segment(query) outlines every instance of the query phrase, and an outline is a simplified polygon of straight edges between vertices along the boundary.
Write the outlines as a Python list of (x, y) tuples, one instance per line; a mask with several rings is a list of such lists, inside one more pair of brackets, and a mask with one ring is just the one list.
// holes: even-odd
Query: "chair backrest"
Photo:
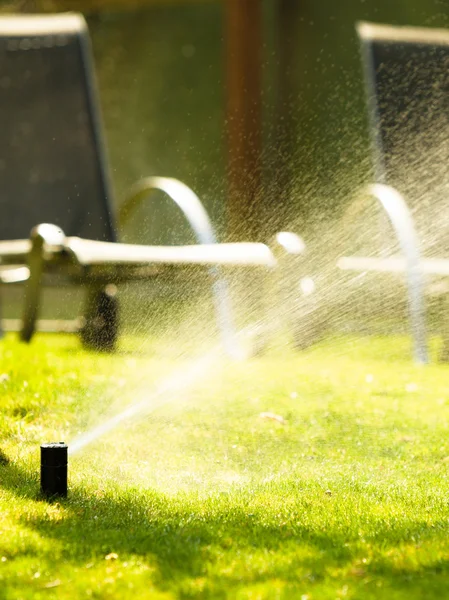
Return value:
[(375, 162), (377, 182), (392, 184), (406, 196), (412, 207), (432, 206), (442, 194), (446, 193), (446, 204), (449, 197), (449, 30), (379, 25), (360, 23), (357, 29), (361, 40), (369, 99), (370, 113), (376, 153)]
[(0, 240), (28, 237), (31, 228), (38, 223), (47, 222), (59, 225), (66, 234), (99, 240), (115, 241), (115, 227), (112, 211), (112, 200), (102, 140), (87, 27), (82, 16), (69, 13), (49, 16), (39, 15), (0, 16)]

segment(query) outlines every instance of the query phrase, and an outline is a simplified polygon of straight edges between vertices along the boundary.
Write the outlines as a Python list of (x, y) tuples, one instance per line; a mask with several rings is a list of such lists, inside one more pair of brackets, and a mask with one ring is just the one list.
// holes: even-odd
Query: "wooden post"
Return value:
[(262, 21), (261, 0), (226, 0), (226, 24), (227, 120), (228, 165), (229, 191), (227, 213), (227, 230), (229, 239), (256, 239), (261, 231), (262, 212), (261, 207), (262, 167), (261, 163), (262, 145), (261, 120), (261, 31)]
[(276, 82), (277, 86), (276, 120), (275, 125), (272, 169), (273, 173), (272, 182), (267, 193), (270, 203), (274, 210), (273, 228), (282, 229), (289, 226), (294, 206), (292, 197), (295, 178), (301, 172), (301, 164), (298, 155), (298, 127), (297, 123), (300, 99), (299, 74), (303, 61), (304, 50), (301, 36), (300, 17), (305, 11), (305, 4), (300, 0), (277, 0), (276, 10), (277, 14), (277, 49), (278, 57)]

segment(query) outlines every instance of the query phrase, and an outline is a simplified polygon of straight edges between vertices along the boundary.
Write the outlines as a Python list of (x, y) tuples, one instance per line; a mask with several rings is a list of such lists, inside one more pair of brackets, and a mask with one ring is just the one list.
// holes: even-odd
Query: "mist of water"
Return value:
[(190, 361), (187, 365), (174, 371), (166, 378), (161, 381), (152, 392), (144, 391), (139, 393), (137, 398), (128, 407), (119, 413), (107, 419), (71, 443), (69, 451), (72, 457), (88, 445), (115, 429), (125, 422), (130, 421), (166, 404), (171, 401), (180, 400), (185, 392), (214, 367), (220, 356), (219, 350), (215, 349), (200, 358)]
[[(361, 180), (368, 184), (370, 171), (363, 143), (353, 153), (364, 157), (356, 170), (329, 175), (332, 198), (317, 197), (317, 189), (322, 189), (319, 169), (296, 176), (291, 183), (289, 201), (299, 197), (309, 208), (314, 205), (327, 210), (326, 218), (315, 212), (307, 224), (292, 213), (282, 227), (303, 233), (308, 247), (302, 263), (285, 272), (281, 283), (282, 295), (276, 308), (278, 319), (295, 329), (294, 336), (300, 347), (308, 347), (330, 332), (348, 333), (353, 327), (355, 331), (386, 332), (390, 326), (388, 319), (392, 313), (397, 329), (403, 328), (405, 323), (406, 291), (404, 284), (392, 285), (391, 276), (344, 272), (337, 268), (339, 257), (358, 254), (369, 257), (390, 256), (409, 248), (410, 302), (417, 317), (414, 328), (418, 341), (417, 356), (420, 362), (426, 362), (425, 331), (422, 321), (423, 310), (418, 268), (419, 256), (415, 237), (419, 237), (423, 255), (437, 255), (444, 249), (447, 236), (447, 200), (448, 182), (440, 175), (446, 169), (448, 152), (447, 128), (441, 125), (447, 122), (447, 115), (436, 115), (427, 137), (434, 140), (433, 146), (422, 153), (422, 135), (409, 141), (408, 132), (402, 132), (404, 153), (396, 157), (393, 167), (398, 173), (396, 179), (410, 206), (418, 233), (395, 236), (390, 228), (385, 227), (378, 207), (368, 203), (365, 192), (361, 190)], [(221, 359), (215, 349), (175, 371), (150, 391), (144, 379), (141, 391), (129, 406), (71, 443), (71, 454), (75, 455), (94, 441), (128, 422), (170, 402), (178, 401), (185, 391), (194, 387)], [(228, 331), (234, 327), (226, 302), (221, 302), (228, 292), (212, 272), (221, 323), (232, 323)], [(205, 327), (203, 322), (186, 319), (181, 326), (186, 330)], [(402, 231), (403, 217), (393, 208), (390, 214), (391, 221)], [(179, 331), (169, 325), (167, 331), (173, 338), (173, 347), (178, 343)], [(340, 208), (337, 217), (329, 220), (329, 205)], [(285, 163), (297, 164), (300, 155), (285, 156)], [(343, 352), (344, 338), (335, 347), (335, 353)], [(205, 238), (200, 236), (200, 241), (211, 242), (210, 231)], [(267, 222), (264, 227), (275, 232), (275, 227)], [(271, 164), (273, 155), (264, 157)], [(362, 117), (354, 114), (354, 122)], [(373, 320), (378, 317), (377, 325), (373, 326)]]

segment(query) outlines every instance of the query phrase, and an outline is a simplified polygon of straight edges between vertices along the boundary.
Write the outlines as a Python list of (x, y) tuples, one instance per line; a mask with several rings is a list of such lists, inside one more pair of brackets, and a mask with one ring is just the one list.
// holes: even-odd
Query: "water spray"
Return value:
[(421, 262), (420, 241), (418, 237), (412, 215), (404, 198), (395, 188), (384, 184), (374, 184), (369, 187), (370, 195), (379, 201), (389, 218), (399, 243), (403, 258), (398, 260), (396, 257), (382, 258), (341, 257), (336, 266), (344, 270), (367, 270), (391, 272), (405, 271), (407, 284), (409, 313), (414, 349), (415, 362), (419, 364), (425, 364), (429, 362), (428, 353), (424, 285), (425, 265), (429, 272), (445, 274), (441, 262), (429, 263), (429, 261)]
[[(176, 179), (161, 177), (147, 177), (137, 183), (131, 191), (130, 196), (123, 204), (120, 210), (119, 220), (122, 226), (127, 222), (136, 207), (140, 205), (142, 198), (147, 198), (152, 191), (157, 190), (164, 192), (180, 209), (191, 227), (199, 244), (217, 244), (217, 237), (207, 212), (196, 194), (187, 186)], [(223, 277), (220, 270), (217, 266), (213, 266), (208, 269), (212, 279), (212, 289), (217, 321), (225, 350), (232, 358), (240, 360), (244, 358), (243, 351), (236, 338), (237, 331), (234, 321), (227, 281)]]
[(408, 295), (409, 309), (413, 340), (415, 361), (419, 364), (424, 364), (428, 363), (427, 335), (426, 331), (423, 275), (420, 266), (420, 255), (419, 240), (411, 213), (402, 195), (393, 187), (379, 183), (369, 187), (371, 195), (380, 202), (387, 214), (394, 229), (406, 262), (406, 268)]
[(49, 443), (41, 445), (41, 491), (44, 496), (48, 498), (63, 497), (67, 497), (67, 478), (68, 456), (68, 446), (62, 441), (57, 443)]

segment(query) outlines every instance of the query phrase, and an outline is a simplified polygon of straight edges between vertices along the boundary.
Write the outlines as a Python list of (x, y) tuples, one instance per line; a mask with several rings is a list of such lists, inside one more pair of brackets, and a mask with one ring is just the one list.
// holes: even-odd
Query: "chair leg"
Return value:
[(99, 351), (114, 351), (118, 336), (119, 322), (119, 307), (118, 300), (116, 296), (117, 290), (115, 285), (90, 284), (87, 291), (86, 306), (84, 318), (84, 323), (81, 333), (82, 344), (87, 348)]
[(2, 311), (3, 306), (2, 305), (2, 299), (0, 295), (0, 338), (1, 340), (4, 336), (4, 330), (2, 326), (1, 320), (3, 312)]
[(32, 245), (28, 261), (30, 274), (25, 286), (24, 309), (22, 321), (22, 326), (20, 334), (20, 339), (25, 342), (30, 342), (35, 330), (38, 315), (42, 278), (44, 267), (44, 236), (40, 235), (37, 229), (32, 231), (31, 237)]
[(442, 346), (440, 351), (439, 360), (440, 362), (447, 363), (449, 362), (449, 326), (447, 318), (447, 311), (449, 307), (449, 297), (447, 293), (441, 294), (440, 302), (441, 310), (440, 317), (442, 320), (440, 327), (441, 336), (442, 340)]
[[(313, 307), (314, 299), (307, 300), (306, 295), (312, 293), (314, 284), (311, 278), (306, 277), (306, 264), (304, 259), (305, 245), (301, 237), (291, 232), (284, 231), (277, 234), (270, 245), (277, 260), (277, 267), (272, 276), (272, 291), (271, 316), (269, 320), (271, 328), (271, 336), (275, 338), (281, 334), (281, 341), (285, 334), (289, 333), (295, 349), (303, 349), (312, 344), (318, 337), (317, 327), (310, 322), (311, 307), (306, 306), (310, 303)], [(310, 289), (302, 290), (303, 284), (309, 284)]]

